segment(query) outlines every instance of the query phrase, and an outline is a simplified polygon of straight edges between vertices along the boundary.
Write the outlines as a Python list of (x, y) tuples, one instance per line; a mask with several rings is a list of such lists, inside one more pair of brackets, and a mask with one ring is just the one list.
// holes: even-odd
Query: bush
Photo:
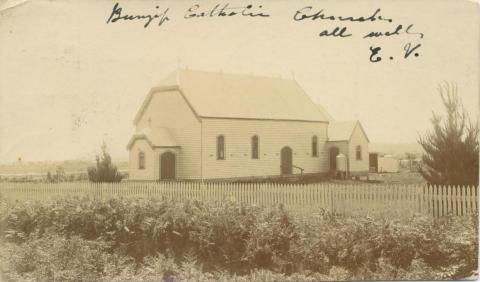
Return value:
[[(107, 200), (96, 200), (85, 197), (64, 199), (48, 203), (27, 202), (1, 206), (3, 212), (0, 224), (2, 235), (1, 240), (8, 246), (2, 255), (8, 259), (5, 270), (8, 275), (26, 278), (38, 275), (50, 279), (54, 273), (67, 280), (84, 276), (93, 279), (157, 280), (153, 277), (201, 280), (205, 281), (242, 279), (287, 280), (329, 279), (334, 280), (359, 279), (458, 279), (469, 276), (477, 268), (478, 226), (476, 219), (450, 217), (438, 220), (422, 216), (417, 216), (400, 220), (375, 219), (363, 216), (337, 216), (324, 211), (305, 216), (291, 215), (281, 207), (269, 209), (242, 205), (228, 201), (220, 203), (180, 202), (167, 199), (137, 199), (114, 198)], [(66, 266), (63, 262), (71, 259), (73, 263)]]
[(106, 243), (99, 241), (91, 241), (82, 239), (78, 237), (67, 238), (57, 235), (50, 234), (38, 239), (34, 239), (19, 245), (9, 243), (5, 244), (1, 251), (2, 263), (2, 272), (6, 281), (31, 280), (51, 281), (55, 280), (62, 281), (90, 281), (102, 276), (106, 265), (111, 264), (119, 260), (119, 258), (104, 251), (106, 247)]
[(96, 155), (96, 167), (90, 167), (87, 169), (88, 177), (91, 182), (120, 182), (123, 177), (118, 171), (116, 166), (112, 164), (111, 157), (107, 150), (105, 142), (102, 146), (102, 152), (100, 156)]

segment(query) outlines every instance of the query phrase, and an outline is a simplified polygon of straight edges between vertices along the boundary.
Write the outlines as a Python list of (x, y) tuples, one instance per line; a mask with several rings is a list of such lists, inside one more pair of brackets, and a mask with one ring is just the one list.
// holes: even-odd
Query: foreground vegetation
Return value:
[(177, 202), (166, 199), (160, 200), (129, 199), (115, 198), (103, 201), (86, 198), (70, 198), (47, 203), (32, 202), (16, 203), (0, 202), (0, 224), (1, 237), (0, 262), (1, 280), (10, 281), (26, 280), (93, 281), (149, 281), (163, 279), (172, 281), (183, 280), (206, 281), (314, 281), (318, 280), (455, 279), (471, 276), (477, 269), (478, 227), (476, 218), (446, 218), (438, 220), (420, 216), (397, 220), (337, 216), (323, 211), (308, 216), (292, 215), (280, 207), (268, 209), (228, 202), (213, 204), (194, 202)]

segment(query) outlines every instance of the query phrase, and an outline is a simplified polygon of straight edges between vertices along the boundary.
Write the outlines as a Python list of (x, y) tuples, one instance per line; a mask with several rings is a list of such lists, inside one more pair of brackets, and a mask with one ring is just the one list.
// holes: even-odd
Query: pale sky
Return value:
[[(271, 14), (269, 18), (227, 17), (184, 19), (185, 11), (197, 1), (119, 1), (124, 14), (160, 13), (167, 8), (170, 20), (158, 27), (158, 19), (153, 20), (147, 28), (143, 27), (145, 21), (122, 21), (106, 24), (115, 2), (111, 1), (31, 1), (0, 12), (0, 163), (11, 162), (20, 156), (24, 161), (40, 160), (91, 159), (104, 139), (115, 158), (127, 158), (126, 144), (134, 130), (132, 120), (150, 88), (179, 66), (200, 70), (258, 74), (270, 76), (294, 77), (312, 99), (319, 102), (337, 120), (360, 119), (372, 143), (416, 143), (417, 132), (425, 132), (430, 126), (431, 110), (442, 111), (441, 102), (435, 87), (443, 81), (455, 81), (467, 110), (474, 119), (478, 116), (480, 28), (478, 7), (468, 1), (300, 1), (251, 1), (256, 10)], [(382, 17), (393, 19), (391, 23), (384, 21), (357, 23), (322, 20), (294, 22), (293, 16), (297, 10), (312, 5), (315, 12), (323, 8), (326, 15), (368, 17), (380, 7)], [(369, 31), (393, 31), (398, 24), (414, 24), (411, 31), (424, 33), (423, 40), (417, 35), (400, 35), (387, 38), (361, 39)], [(320, 37), (319, 32), (345, 25), (352, 36), (344, 38)], [(217, 3), (245, 7), (246, 1), (200, 1), (202, 10), (211, 9)], [(381, 46), (382, 62), (374, 63), (369, 61), (369, 46)], [(405, 44), (409, 43), (420, 46), (407, 59), (403, 58)]]

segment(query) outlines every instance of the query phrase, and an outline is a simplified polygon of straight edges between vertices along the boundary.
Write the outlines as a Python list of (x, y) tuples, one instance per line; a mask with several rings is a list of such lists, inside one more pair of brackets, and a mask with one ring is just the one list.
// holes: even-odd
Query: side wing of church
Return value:
[[(331, 169), (331, 143), (328, 139), (330, 118), (326, 112), (314, 104), (295, 80), (247, 75), (243, 75), (186, 70), (179, 70), (151, 89), (134, 120), (136, 131), (127, 145), (130, 160), (129, 173), (129, 180), (214, 179), (269, 177), (297, 174), (327, 174)], [(368, 157), (367, 146), (364, 152)]]

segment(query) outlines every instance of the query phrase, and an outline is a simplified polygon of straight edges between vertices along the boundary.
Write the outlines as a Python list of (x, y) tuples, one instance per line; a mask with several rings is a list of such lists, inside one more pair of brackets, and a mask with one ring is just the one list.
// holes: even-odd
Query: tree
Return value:
[(98, 154), (96, 157), (96, 167), (89, 167), (87, 171), (88, 171), (88, 177), (91, 182), (120, 182), (122, 179), (122, 175), (118, 171), (116, 166), (112, 164), (111, 158), (107, 150), (107, 147), (105, 143), (103, 143), (101, 148), (102, 152), (100, 156)]
[(422, 164), (420, 172), (430, 185), (473, 185), (477, 186), (479, 182), (478, 174), (479, 164), (479, 149), (478, 136), (479, 130), (478, 123), (473, 123), (466, 112), (457, 93), (458, 89), (456, 84), (452, 83), (445, 83), (437, 87), (446, 111), (446, 116), (440, 116), (434, 113), (432, 118), (433, 130), (428, 132), (423, 136), (419, 136), (418, 141), (423, 148), (425, 152), (422, 157)]
[(62, 166), (57, 166), (56, 170), (56, 174), (52, 174), (49, 170), (47, 174), (46, 181), (49, 183), (55, 183), (64, 182), (68, 180), (65, 170)]

